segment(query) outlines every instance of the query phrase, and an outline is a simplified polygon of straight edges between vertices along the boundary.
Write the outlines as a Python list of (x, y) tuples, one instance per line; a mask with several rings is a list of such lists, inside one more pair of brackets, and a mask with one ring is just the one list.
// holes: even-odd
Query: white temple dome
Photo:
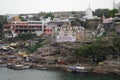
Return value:
[(88, 19), (93, 19), (93, 15), (92, 10), (90, 7), (91, 6), (89, 6), (86, 11), (85, 14), (85, 18)]

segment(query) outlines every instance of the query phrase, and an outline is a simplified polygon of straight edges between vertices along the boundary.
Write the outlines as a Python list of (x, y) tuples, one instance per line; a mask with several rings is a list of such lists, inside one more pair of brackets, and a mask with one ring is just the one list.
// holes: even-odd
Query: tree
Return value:
[(52, 20), (54, 17), (54, 15), (50, 12), (48, 13), (46, 13), (44, 17), (45, 18), (51, 17)]
[(91, 57), (92, 61), (97, 63), (104, 60), (105, 58), (105, 54), (102, 53), (103, 46), (103, 42), (101, 38), (98, 39), (91, 44), (86, 44), (81, 47), (75, 51), (75, 54), (78, 55), (86, 57), (90, 57), (89, 58)]
[(31, 45), (27, 48), (28, 52), (32, 53), (36, 51), (37, 51), (38, 48), (42, 46), (42, 41), (45, 41), (41, 39), (39, 39), (38, 42), (33, 45)]
[(36, 34), (28, 33), (25, 34), (23, 33), (19, 34), (18, 33), (18, 38), (25, 40), (29, 39), (33, 39), (33, 38), (37, 37)]
[(118, 9), (112, 9), (110, 12), (112, 17), (115, 17), (115, 14), (119, 12)]
[(75, 18), (75, 19), (71, 21), (71, 25), (74, 26), (81, 26), (81, 21), (77, 18)]
[(94, 15), (99, 16), (97, 17), (102, 17), (103, 15), (107, 18), (111, 17), (110, 16), (110, 10), (108, 9), (97, 9), (94, 11)]
[(76, 14), (76, 12), (74, 11), (70, 12), (73, 14)]
[(106, 18), (108, 18), (112, 15), (110, 15), (110, 10), (108, 9), (103, 9), (103, 13)]
[(118, 59), (118, 63), (119, 65), (119, 61), (120, 51), (120, 37), (115, 37), (113, 40), (113, 46), (114, 54)]
[(99, 16), (97, 17), (102, 17), (103, 13), (103, 10), (101, 9), (96, 9), (94, 13), (94, 15)]
[(27, 19), (23, 17), (19, 16), (21, 17), (19, 17), (21, 21), (27, 21)]
[(7, 21), (7, 17), (2, 15), (0, 15), (0, 28), (4, 27), (3, 26)]
[(3, 32), (3, 31), (2, 28), (3, 30), (3, 26), (7, 21), (7, 17), (2, 15), (0, 15), (0, 30), (1, 34), (0, 32), (0, 38), (2, 38)]

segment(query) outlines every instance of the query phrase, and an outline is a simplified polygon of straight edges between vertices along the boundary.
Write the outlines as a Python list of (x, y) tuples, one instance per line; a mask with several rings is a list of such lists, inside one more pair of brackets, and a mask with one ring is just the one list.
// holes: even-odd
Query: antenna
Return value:
[(115, 0), (113, 0), (113, 9), (115, 9)]
[(90, 0), (89, 1), (89, 8), (91, 5)]

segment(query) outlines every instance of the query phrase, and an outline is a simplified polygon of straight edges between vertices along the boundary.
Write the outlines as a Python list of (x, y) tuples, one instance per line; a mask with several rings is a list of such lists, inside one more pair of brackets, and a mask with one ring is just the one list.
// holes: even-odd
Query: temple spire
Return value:
[(91, 6), (90, 0), (89, 1), (89, 9)]
[(115, 0), (113, 0), (113, 9), (117, 8), (115, 6)]

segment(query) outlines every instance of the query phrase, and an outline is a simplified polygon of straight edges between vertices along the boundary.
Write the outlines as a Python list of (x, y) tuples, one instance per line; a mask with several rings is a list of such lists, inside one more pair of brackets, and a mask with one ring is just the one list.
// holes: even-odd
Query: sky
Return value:
[[(65, 11), (85, 11), (89, 6), (89, 2), (90, 4), (90, 5), (93, 11), (94, 10), (98, 8), (107, 8), (112, 9), (113, 5), (113, 0), (0, 0), (0, 14), (20, 14), (25, 13), (23, 14), (32, 13), (47, 12)], [(120, 0), (116, 0), (116, 3), (120, 2)]]

